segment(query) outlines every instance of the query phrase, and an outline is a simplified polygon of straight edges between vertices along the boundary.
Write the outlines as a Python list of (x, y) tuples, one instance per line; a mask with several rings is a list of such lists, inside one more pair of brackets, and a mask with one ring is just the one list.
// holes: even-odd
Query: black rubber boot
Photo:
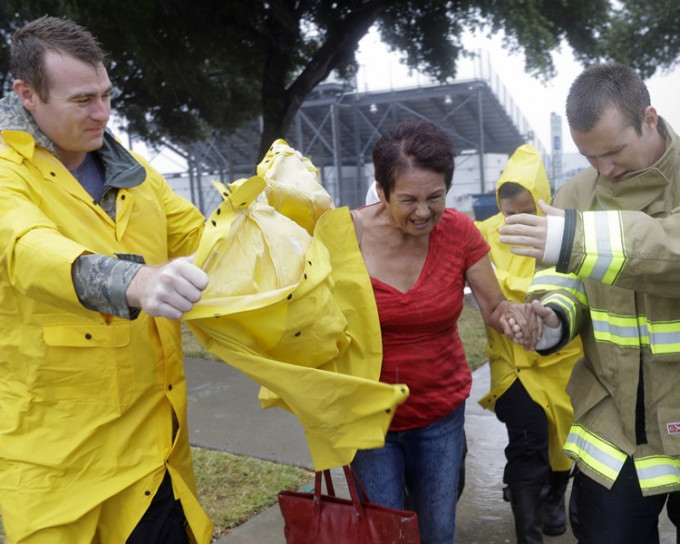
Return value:
[(561, 471), (559, 472), (551, 472), (549, 486), (545, 504), (544, 517), (542, 530), (545, 535), (556, 536), (563, 534), (567, 531), (567, 523), (565, 505), (565, 495), (570, 475), (570, 471)]
[(544, 506), (547, 490), (547, 486), (527, 483), (529, 484), (511, 484), (509, 487), (511, 503), (514, 518), (517, 540), (517, 544), (543, 544), (542, 528), (544, 515)]

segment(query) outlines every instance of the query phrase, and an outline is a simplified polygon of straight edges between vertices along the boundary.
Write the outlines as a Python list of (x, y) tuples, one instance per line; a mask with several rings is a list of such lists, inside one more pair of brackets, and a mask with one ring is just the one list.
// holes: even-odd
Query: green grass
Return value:
[(474, 370), (487, 362), (486, 348), (487, 338), (484, 323), (481, 317), (481, 313), (477, 310), (465, 305), (458, 322), (459, 331), (460, 337), (464, 347), (468, 364), (472, 370)]
[(224, 452), (202, 449), (193, 447), (192, 451), (200, 503), (215, 526), (214, 539), (218, 538), (249, 519), (277, 503), (277, 492), (284, 489), (297, 489), (313, 480), (313, 473), (304, 469), (248, 457), (237, 456)]
[(217, 361), (222, 361), (207, 350), (201, 345), (193, 334), (184, 323), (182, 323), (181, 330), (183, 348), (185, 357), (199, 358)]
[[(300, 468), (222, 452), (193, 447), (192, 450), (199, 494), (199, 500), (215, 527), (215, 539), (227, 533), (232, 529), (275, 504), (278, 491), (285, 489), (296, 489), (311, 481), (313, 476), (310, 472)], [(465, 306), (458, 323), (460, 335), (469, 365), (473, 370), (486, 362), (486, 335), (482, 319), (478, 311)], [(207, 352), (196, 340), (193, 334), (183, 324), (182, 333), (185, 356), (217, 360), (215, 356)], [(6, 544), (4, 533), (0, 525), (0, 544)]]

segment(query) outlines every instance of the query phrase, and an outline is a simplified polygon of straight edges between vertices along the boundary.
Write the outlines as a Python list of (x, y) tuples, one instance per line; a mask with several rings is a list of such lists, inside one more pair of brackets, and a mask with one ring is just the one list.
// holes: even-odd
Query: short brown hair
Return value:
[(616, 62), (591, 65), (581, 73), (572, 84), (569, 91), (566, 104), (566, 116), (571, 129), (583, 133), (590, 132), (607, 110), (613, 108), (621, 113), (626, 123), (634, 128), (639, 136), (641, 134), (644, 111), (651, 103), (648, 89), (636, 71), (630, 67)]
[(453, 143), (447, 134), (440, 128), (432, 122), (421, 120), (409, 120), (401, 123), (386, 132), (375, 145), (372, 154), (375, 172), (375, 178), (388, 201), (391, 191), (395, 185), (397, 176), (403, 171), (411, 167), (419, 168), (443, 174), (447, 190), (451, 188), (456, 153)]
[(520, 184), (515, 182), (504, 182), (498, 189), (498, 199), (508, 199), (513, 198), (518, 195), (527, 192), (531, 193), (527, 188)]
[(106, 60), (106, 55), (97, 41), (89, 31), (77, 24), (69, 20), (48, 16), (43, 16), (24, 25), (15, 32), (12, 37), (10, 60), (10, 70), (13, 77), (24, 81), (37, 93), (41, 100), (46, 101), (49, 95), (49, 82), (45, 67), (44, 59), (46, 51), (52, 51), (66, 54), (97, 67), (103, 65)]

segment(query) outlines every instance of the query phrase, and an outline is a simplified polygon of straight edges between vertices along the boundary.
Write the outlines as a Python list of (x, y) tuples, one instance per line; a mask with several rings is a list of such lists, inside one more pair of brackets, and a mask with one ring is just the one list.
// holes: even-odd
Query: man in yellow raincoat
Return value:
[[(565, 388), (574, 364), (581, 355), (580, 339), (576, 339), (554, 354), (542, 357), (534, 351), (527, 351), (487, 326), (489, 364), (491, 375), (491, 391), (479, 401), (483, 407), (494, 411), (507, 428), (510, 441), (505, 451), (507, 460), (503, 480), (507, 485), (505, 496), (510, 498), (514, 517), (518, 543), (542, 542), (542, 534), (557, 535), (567, 531), (564, 498), (572, 462), (562, 454), (562, 448), (573, 420), (573, 411)], [(500, 243), (498, 230), (505, 222), (506, 216), (518, 213), (539, 213), (538, 200), (550, 201), (550, 189), (547, 176), (539, 153), (533, 146), (522, 145), (511, 157), (497, 184), (497, 199), (501, 212), (477, 224), (491, 248), (490, 255), (498, 281), (506, 297), (513, 301), (523, 301), (534, 275), (535, 259), (512, 254), (508, 245)]]
[(178, 318), (199, 300), (208, 277), (186, 257), (195, 251), (204, 227), (204, 218), (190, 203), (174, 194), (163, 178), (142, 159), (127, 152), (107, 131), (112, 89), (100, 47), (89, 32), (69, 21), (44, 16), (22, 27), (13, 35), (11, 56), (14, 90), (0, 101), (0, 387), (0, 509), (9, 543), (90, 544), (211, 542), (212, 525), (198, 503), (187, 432), (186, 389)]

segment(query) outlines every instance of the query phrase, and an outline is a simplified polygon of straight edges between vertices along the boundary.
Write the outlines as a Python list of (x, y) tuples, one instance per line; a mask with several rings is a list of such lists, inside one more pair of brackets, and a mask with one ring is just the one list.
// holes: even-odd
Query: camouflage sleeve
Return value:
[(98, 254), (81, 255), (75, 262), (72, 269), (72, 275), (76, 293), (81, 303), (88, 309), (132, 320), (139, 315), (140, 310), (131, 308), (127, 305), (126, 292), (130, 282), (139, 269), (143, 266), (144, 260), (142, 256), (129, 254), (118, 254), (117, 259), (109, 256)]

